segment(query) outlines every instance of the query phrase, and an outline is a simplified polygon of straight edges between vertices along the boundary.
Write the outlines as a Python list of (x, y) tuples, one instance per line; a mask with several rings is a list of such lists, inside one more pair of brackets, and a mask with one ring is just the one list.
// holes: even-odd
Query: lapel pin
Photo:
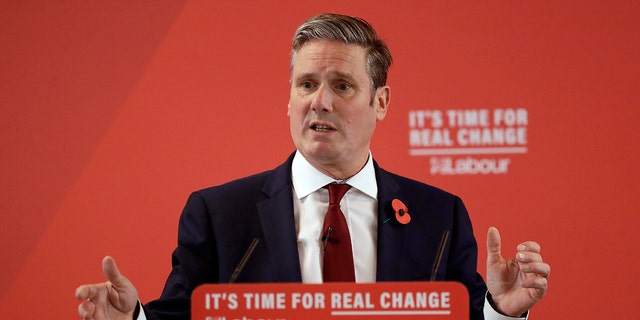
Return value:
[(392, 208), (393, 208), (395, 212), (395, 216), (397, 221), (402, 224), (408, 224), (411, 220), (411, 218), (409, 214), (407, 206), (400, 200), (398, 199), (393, 199), (392, 202)]

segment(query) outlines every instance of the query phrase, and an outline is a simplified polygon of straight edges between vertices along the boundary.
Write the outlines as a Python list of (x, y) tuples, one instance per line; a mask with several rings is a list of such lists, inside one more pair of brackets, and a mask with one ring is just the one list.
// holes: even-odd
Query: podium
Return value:
[(347, 283), (302, 284), (298, 283), (222, 284), (205, 284), (196, 288), (192, 294), (191, 320), (245, 320), (342, 319), (356, 320), (375, 319), (468, 319), (469, 315), (468, 291), (461, 283), (453, 282), (379, 282), (361, 284)]

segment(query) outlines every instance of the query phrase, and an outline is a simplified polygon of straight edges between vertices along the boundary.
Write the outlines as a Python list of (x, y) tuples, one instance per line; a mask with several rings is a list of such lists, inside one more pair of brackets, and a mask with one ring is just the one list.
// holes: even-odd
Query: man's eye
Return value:
[(314, 87), (313, 83), (309, 82), (304, 82), (301, 84), (301, 88), (302, 87), (306, 89), (312, 89)]
[(349, 90), (352, 87), (349, 84), (345, 83), (341, 83), (337, 85), (337, 89), (343, 91)]

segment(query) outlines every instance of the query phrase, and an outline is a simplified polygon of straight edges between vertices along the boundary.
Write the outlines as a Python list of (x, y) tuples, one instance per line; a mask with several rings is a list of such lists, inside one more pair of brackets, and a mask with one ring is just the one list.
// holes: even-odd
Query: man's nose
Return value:
[(311, 104), (312, 110), (317, 111), (325, 111), (330, 112), (334, 109), (332, 108), (333, 100), (333, 91), (327, 85), (323, 84), (318, 87), (318, 88), (314, 94)]

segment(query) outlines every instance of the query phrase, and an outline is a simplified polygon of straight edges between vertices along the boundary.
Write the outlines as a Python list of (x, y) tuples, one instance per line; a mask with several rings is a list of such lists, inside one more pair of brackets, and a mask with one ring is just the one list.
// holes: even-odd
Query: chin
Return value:
[(308, 160), (312, 160), (324, 162), (330, 161), (338, 158), (338, 153), (333, 148), (329, 148), (321, 146), (315, 146), (310, 148), (300, 149), (302, 153)]

